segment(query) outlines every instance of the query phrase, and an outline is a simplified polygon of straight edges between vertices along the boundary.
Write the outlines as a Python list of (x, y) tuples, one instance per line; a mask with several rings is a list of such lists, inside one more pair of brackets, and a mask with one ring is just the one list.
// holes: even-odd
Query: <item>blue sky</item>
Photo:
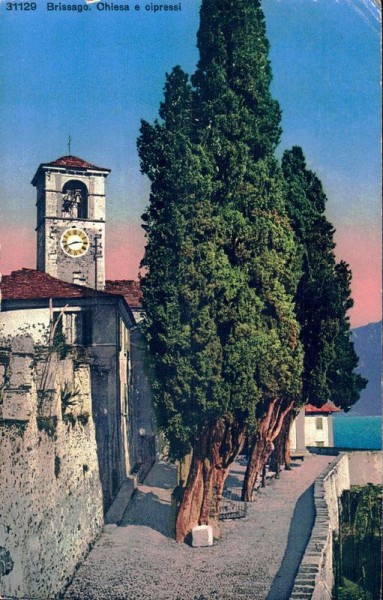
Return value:
[[(141, 117), (150, 121), (156, 117), (166, 74), (176, 63), (192, 74), (197, 60), (196, 35), (200, 2), (196, 0), (182, 0), (182, 12), (155, 14), (144, 10), (146, 2), (116, 0), (115, 4), (141, 4), (141, 11), (98, 11), (96, 3), (81, 14), (46, 10), (46, 3), (38, 0), (36, 12), (5, 11), (5, 2), (0, 3), (0, 74), (3, 85), (0, 107), (0, 149), (2, 160), (0, 175), (2, 273), (21, 266), (34, 267), (35, 191), (30, 182), (38, 165), (68, 153), (67, 143), (68, 133), (72, 136), (72, 154), (112, 170), (108, 183), (108, 270), (111, 277), (135, 277), (143, 247), (140, 218), (148, 199), (148, 183), (140, 174), (136, 143)], [(372, 0), (263, 0), (271, 49), (270, 57), (274, 76), (272, 89), (283, 110), (283, 135), (279, 153), (293, 145), (302, 145), (309, 165), (323, 181), (328, 197), (328, 215), (337, 229), (338, 255), (350, 263), (354, 273), (354, 325), (379, 319), (380, 235), (380, 62), (378, 12)], [(17, 225), (17, 235), (9, 236), (10, 227), (14, 232)]]

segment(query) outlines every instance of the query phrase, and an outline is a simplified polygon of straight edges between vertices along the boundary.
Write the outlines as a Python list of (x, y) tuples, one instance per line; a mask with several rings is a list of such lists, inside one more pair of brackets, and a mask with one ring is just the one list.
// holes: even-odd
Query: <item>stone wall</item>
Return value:
[[(56, 314), (62, 309), (64, 317), (72, 314), (92, 316), (85, 321), (88, 328), (87, 345), (83, 348), (79, 345), (77, 352), (83, 351), (89, 357), (91, 372), (92, 404), (91, 411), (96, 430), (96, 439), (98, 450), (99, 471), (103, 492), (104, 511), (106, 512), (135, 464), (131, 459), (137, 452), (138, 438), (131, 433), (133, 429), (138, 430), (133, 422), (134, 414), (140, 410), (134, 407), (135, 402), (143, 403), (142, 398), (149, 394), (147, 379), (134, 375), (135, 386), (130, 386), (130, 343), (129, 328), (131, 316), (126, 312), (123, 319), (122, 312), (113, 298), (105, 298), (96, 302), (92, 298), (83, 300), (80, 307), (76, 299), (67, 301), (53, 300), (53, 309)], [(8, 339), (17, 334), (28, 334), (38, 346), (47, 343), (50, 324), (50, 310), (47, 301), (45, 307), (5, 311), (0, 313), (0, 336)], [(142, 369), (139, 356), (136, 369)]]
[(37, 349), (29, 336), (21, 335), (13, 338), (11, 346), (0, 347), (0, 573), (0, 595), (20, 597), (54, 598), (61, 592), (72, 576), (78, 563), (84, 558), (103, 525), (102, 497), (91, 403), (89, 366), (71, 357), (61, 359), (55, 354), (48, 354), (44, 348)]
[(290, 598), (296, 600), (331, 600), (334, 581), (333, 566), (333, 532), (339, 530), (339, 503), (342, 493), (353, 485), (364, 485), (368, 483), (382, 483), (382, 468), (383, 456), (382, 452), (369, 451), (341, 453), (328, 467), (315, 482), (314, 493), (316, 516), (314, 527), (299, 569)]

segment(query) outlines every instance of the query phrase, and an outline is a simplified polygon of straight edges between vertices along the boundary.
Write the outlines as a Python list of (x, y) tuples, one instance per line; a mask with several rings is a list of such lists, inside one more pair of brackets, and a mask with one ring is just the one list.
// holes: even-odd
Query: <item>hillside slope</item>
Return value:
[(381, 340), (381, 322), (377, 322), (353, 329), (352, 333), (355, 349), (359, 357), (359, 365), (357, 371), (369, 380), (367, 386), (362, 392), (360, 399), (351, 410), (349, 414), (356, 416), (382, 415), (381, 378), (381, 363), (382, 359)]

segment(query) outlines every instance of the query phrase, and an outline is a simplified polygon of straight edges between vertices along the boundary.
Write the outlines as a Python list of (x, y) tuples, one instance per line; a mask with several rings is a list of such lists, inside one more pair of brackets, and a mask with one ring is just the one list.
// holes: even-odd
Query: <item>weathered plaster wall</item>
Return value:
[[(0, 595), (20, 597), (55, 598), (70, 579), (79, 561), (84, 557), (103, 525), (102, 495), (99, 477), (94, 425), (91, 416), (89, 365), (76, 363), (71, 359), (59, 360), (56, 355), (37, 354), (31, 339), (25, 335), (13, 339), (12, 348), (0, 347), (0, 551), (3, 561), (0, 566)], [(78, 390), (78, 394), (69, 400), (76, 403), (63, 410), (62, 393), (66, 384), (66, 389)]]
[(336, 458), (315, 482), (314, 495), (316, 514), (316, 518), (313, 530), (298, 572), (290, 598), (296, 600), (331, 600), (334, 581), (333, 566), (333, 532), (339, 529), (339, 500), (344, 490), (349, 489), (353, 485), (363, 485), (369, 483), (382, 483), (382, 466), (383, 456), (382, 452), (361, 451), (341, 454)]
[(0, 338), (14, 337), (16, 334), (27, 334), (31, 336), (35, 342), (42, 343), (47, 337), (47, 333), (49, 329), (50, 315), (48, 308), (36, 308), (28, 310), (15, 310), (10, 313), (4, 312), (0, 313)]
[[(105, 513), (137, 462), (142, 462), (141, 442), (153, 442), (153, 418), (149, 383), (143, 364), (144, 344), (136, 327), (131, 339), (129, 331), (129, 314), (124, 319), (118, 306), (107, 299), (103, 302), (83, 302), (81, 308), (91, 312), (91, 344), (85, 348), (90, 361), (92, 396), (92, 404), (91, 411), (96, 429), (100, 478), (103, 490), (103, 501)], [(0, 313), (0, 333), (7, 336), (24, 333), (30, 334), (36, 343), (41, 343), (48, 338), (50, 313), (47, 307), (22, 310), (10, 310)], [(74, 300), (66, 309), (67, 312), (80, 311)], [(138, 435), (140, 428), (146, 429), (144, 438)], [(58, 301), (54, 301), (54, 310), (59, 311)], [(132, 376), (132, 364), (135, 371)]]
[(339, 499), (345, 490), (350, 489), (351, 481), (350, 482), (349, 459), (348, 455), (344, 454), (334, 463), (329, 468), (316, 482), (316, 484), (319, 488), (323, 484), (330, 523), (332, 530), (337, 530), (339, 526)]

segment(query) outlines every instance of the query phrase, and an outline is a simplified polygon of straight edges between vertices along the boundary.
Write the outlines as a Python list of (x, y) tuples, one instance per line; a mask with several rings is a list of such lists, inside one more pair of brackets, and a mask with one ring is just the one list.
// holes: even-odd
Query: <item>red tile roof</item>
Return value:
[(336, 407), (332, 404), (328, 402), (319, 408), (313, 405), (309, 404), (305, 406), (305, 412), (306, 414), (315, 413), (327, 413), (340, 412), (340, 409)]
[(128, 280), (106, 281), (106, 286), (104, 291), (97, 291), (92, 288), (66, 282), (48, 275), (47, 273), (31, 269), (25, 268), (17, 271), (13, 271), (10, 275), (3, 275), (1, 282), (1, 293), (3, 301), (10, 300), (45, 299), (54, 298), (79, 298), (94, 297), (95, 295), (105, 297), (111, 295), (123, 296), (128, 305), (132, 307), (140, 307), (142, 295), (139, 285), (137, 281)]
[(80, 158), (71, 155), (67, 155), (59, 158), (54, 161), (47, 163), (41, 163), (38, 168), (32, 180), (32, 184), (35, 185), (36, 183), (36, 179), (40, 172), (43, 167), (58, 167), (69, 168), (73, 170), (88, 170), (105, 172), (109, 173), (111, 171), (110, 169), (96, 166)]
[(31, 269), (25, 269), (14, 271), (9, 275), (3, 275), (1, 282), (2, 300), (46, 299), (53, 298), (78, 298), (91, 297), (95, 295), (107, 296), (105, 293), (87, 287), (65, 282), (51, 276), (46, 273)]
[(76, 169), (87, 169), (105, 171), (110, 171), (110, 169), (99, 167), (92, 164), (80, 158), (70, 155), (66, 156), (63, 156), (52, 162), (46, 163), (42, 163), (46, 166), (68, 167)]
[(141, 307), (142, 301), (142, 292), (138, 281), (130, 280), (107, 280), (105, 284), (105, 291), (109, 293), (123, 295), (130, 307), (134, 307), (136, 308)]

